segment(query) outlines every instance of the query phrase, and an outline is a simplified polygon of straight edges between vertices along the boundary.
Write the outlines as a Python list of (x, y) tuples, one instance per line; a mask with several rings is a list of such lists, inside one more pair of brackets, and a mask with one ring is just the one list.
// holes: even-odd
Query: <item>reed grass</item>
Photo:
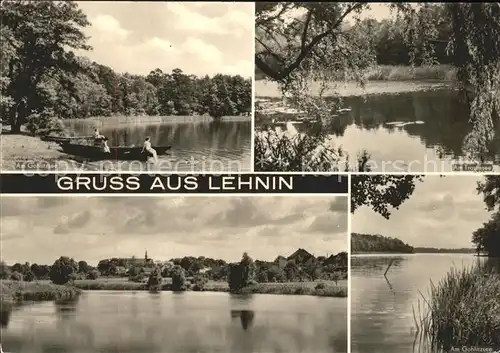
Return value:
[(427, 296), (420, 293), (421, 299), (413, 309), (416, 331), (419, 339), (437, 350), (448, 350), (452, 347), (475, 346), (494, 346), (500, 344), (500, 274), (492, 271), (487, 271), (480, 267), (475, 266), (461, 269), (452, 269), (437, 285), (431, 282), (430, 290)]
[(326, 282), (291, 282), (289, 283), (260, 283), (248, 286), (239, 291), (238, 294), (264, 294), (287, 295), (305, 295), (327, 297), (347, 297), (347, 287)]
[(66, 285), (56, 285), (51, 283), (41, 282), (33, 282), (13, 281), (1, 280), (1, 296), (3, 300), (8, 301), (20, 302), (21, 301), (41, 301), (64, 300), (72, 300), (77, 298), (81, 292), (80, 290), (72, 286)]

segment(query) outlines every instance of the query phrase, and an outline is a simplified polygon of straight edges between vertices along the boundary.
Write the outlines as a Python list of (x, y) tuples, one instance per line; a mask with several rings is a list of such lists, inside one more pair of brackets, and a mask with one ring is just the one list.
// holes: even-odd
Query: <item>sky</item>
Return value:
[(142, 257), (146, 248), (150, 257), (157, 261), (186, 256), (203, 256), (223, 259), (227, 261), (239, 261), (244, 251), (255, 259), (272, 261), (279, 255), (287, 256), (302, 247), (316, 256), (335, 254), (348, 249), (347, 224), (348, 220), (347, 197), (299, 197), (295, 196), (267, 197), (102, 197), (18, 197), (2, 197), (1, 232), (2, 260), (9, 264), (20, 262), (51, 264), (60, 256), (67, 256), (96, 265), (99, 260), (114, 257)]
[(447, 248), (472, 248), (471, 240), (472, 232), (481, 227), (483, 223), (489, 221), (489, 215), (481, 196), (477, 194), (476, 187), (481, 178), (473, 176), (447, 176), (443, 178), (436, 176), (426, 176), (423, 182), (417, 184), (414, 192), (407, 201), (402, 204), (399, 210), (394, 210), (389, 220), (387, 220), (367, 207), (363, 206), (353, 214), (351, 228), (354, 233), (377, 234), (385, 236), (398, 238), (413, 246), (421, 246)]
[(92, 60), (111, 67), (118, 72), (128, 72), (134, 74), (146, 74), (157, 68), (167, 72), (178, 67), (187, 74), (204, 75), (212, 75), (217, 73), (238, 74), (250, 78), (253, 74), (253, 49), (254, 3), (221, 2), (217, 3), (190, 2), (126, 2), (104, 1), (86, 1), (77, 3), (92, 24), (84, 29), (85, 34), (90, 37), (89, 44), (93, 47), (93, 51), (81, 51), (77, 54), (88, 56)]

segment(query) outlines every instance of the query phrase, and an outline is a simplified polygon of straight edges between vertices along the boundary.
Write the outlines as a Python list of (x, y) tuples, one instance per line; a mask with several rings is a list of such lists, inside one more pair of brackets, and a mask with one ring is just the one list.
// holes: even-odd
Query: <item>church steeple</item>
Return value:
[(147, 248), (145, 251), (145, 260), (147, 263), (148, 259)]

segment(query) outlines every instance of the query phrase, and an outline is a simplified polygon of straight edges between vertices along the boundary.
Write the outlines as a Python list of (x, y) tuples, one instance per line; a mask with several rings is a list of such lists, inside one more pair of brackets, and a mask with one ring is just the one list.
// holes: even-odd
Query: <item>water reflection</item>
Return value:
[(254, 311), (248, 310), (231, 310), (230, 314), (232, 318), (239, 318), (242, 326), (243, 330), (248, 330), (252, 325), (255, 314)]
[[(96, 125), (102, 134), (108, 137), (110, 146), (142, 146), (146, 137), (150, 137), (153, 145), (169, 145), (173, 146), (168, 154), (160, 157), (160, 169), (165, 170), (200, 170), (207, 167), (201, 164), (206, 164), (214, 170), (226, 170), (229, 164), (233, 162), (232, 168), (236, 168), (236, 162), (240, 163), (240, 168), (249, 171), (251, 140), (251, 121), (191, 122), (172, 122), (135, 124), (131, 123), (126, 124), (110, 123), (100, 126), (101, 122), (91, 121), (67, 121), (67, 127), (76, 135), (91, 135)], [(68, 158), (84, 162), (76, 158), (69, 156)], [(95, 167), (95, 163), (91, 163), (88, 168)]]
[(7, 329), (1, 330), (5, 350), (23, 353), (45, 352), (50, 347), (50, 352), (65, 351), (71, 353), (106, 352), (155, 353), (221, 352), (248, 353), (261, 352), (278, 353), (285, 352), (345, 353), (347, 344), (347, 300), (340, 298), (318, 298), (306, 296), (282, 296), (264, 295), (238, 296), (225, 293), (187, 292), (180, 294), (165, 292), (159, 294), (97, 291), (84, 293), (78, 302), (66, 303), (43, 303), (22, 307), (11, 316), (11, 323)]
[[(467, 110), (460, 104), (454, 91), (444, 89), (394, 94), (377, 94), (364, 97), (344, 97), (344, 106), (352, 108), (351, 112), (339, 114), (326, 123), (327, 132), (334, 137), (335, 147), (342, 146), (352, 157), (365, 150), (371, 155), (371, 160), (375, 165), (373, 171), (381, 170), (381, 165), (385, 164), (385, 171), (395, 170), (400, 171), (404, 170), (423, 171), (426, 161), (443, 162), (443, 168), (451, 168), (451, 161), (463, 157), (462, 145), (465, 137), (471, 130)], [(497, 126), (497, 139), (490, 144), (490, 154), (484, 156), (485, 160), (500, 162), (500, 126)], [(302, 123), (295, 126), (299, 132), (307, 133), (318, 127), (313, 124)], [(289, 118), (281, 117), (276, 120), (296, 120), (293, 116)], [(264, 117), (257, 117), (257, 121), (263, 121)], [(426, 168), (437, 168), (432, 165), (427, 165)], [(394, 161), (398, 161), (398, 165), (394, 167)], [(392, 165), (388, 162), (393, 161)]]

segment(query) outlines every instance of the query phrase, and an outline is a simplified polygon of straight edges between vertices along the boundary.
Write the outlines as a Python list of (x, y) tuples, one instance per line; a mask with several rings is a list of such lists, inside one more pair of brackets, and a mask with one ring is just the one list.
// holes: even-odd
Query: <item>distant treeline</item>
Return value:
[(476, 253), (476, 250), (472, 248), (459, 248), (455, 249), (443, 248), (418, 247), (415, 247), (414, 250), (415, 253), (458, 253), (463, 254)]
[(351, 252), (354, 253), (453, 253), (468, 254), (477, 252), (472, 248), (458, 248), (454, 249), (448, 248), (418, 247), (411, 246), (396, 238), (386, 237), (379, 235), (364, 234), (352, 233), (351, 238)]
[[(426, 24), (433, 32), (428, 34), (435, 39), (425, 41), (421, 39), (421, 48), (413, 48), (408, 45), (404, 37), (412, 34), (405, 32), (404, 18), (390, 18), (379, 21), (372, 19), (365, 19), (345, 30), (347, 32), (357, 32), (366, 38), (372, 52), (376, 59), (377, 65), (387, 65), (408, 66), (412, 61), (413, 55), (415, 65), (430, 64), (428, 52), (432, 53), (432, 63), (445, 64), (451, 64), (451, 57), (447, 53), (447, 44), (451, 34), (451, 28), (450, 24), (443, 21), (444, 16), (442, 14), (444, 7), (440, 6), (433, 6), (420, 10), (426, 12)], [(255, 69), (256, 79), (262, 79), (266, 76), (256, 67)], [(267, 57), (266, 60), (271, 67), (275, 67), (278, 63), (274, 63), (272, 57)]]
[(155, 68), (146, 77), (129, 73), (118, 73), (109, 67), (91, 61), (75, 54), (75, 50), (91, 50), (83, 29), (90, 25), (86, 15), (80, 10), (77, 3), (72, 1), (10, 1), (2, 3), (0, 11), (2, 17), (0, 70), (1, 78), (0, 114), (10, 123), (12, 132), (19, 132), (24, 124), (29, 123), (28, 130), (37, 133), (61, 130), (53, 120), (61, 119), (84, 118), (93, 116), (128, 115), (199, 115), (208, 114), (215, 118), (245, 114), (251, 112), (251, 80), (242, 77), (218, 74), (212, 77), (205, 76), (199, 77), (184, 73), (179, 69), (173, 69), (171, 74)]
[(405, 243), (399, 239), (395, 238), (386, 237), (379, 235), (351, 233), (351, 253), (386, 253), (384, 252), (393, 253), (413, 253), (415, 252), (413, 247)]

